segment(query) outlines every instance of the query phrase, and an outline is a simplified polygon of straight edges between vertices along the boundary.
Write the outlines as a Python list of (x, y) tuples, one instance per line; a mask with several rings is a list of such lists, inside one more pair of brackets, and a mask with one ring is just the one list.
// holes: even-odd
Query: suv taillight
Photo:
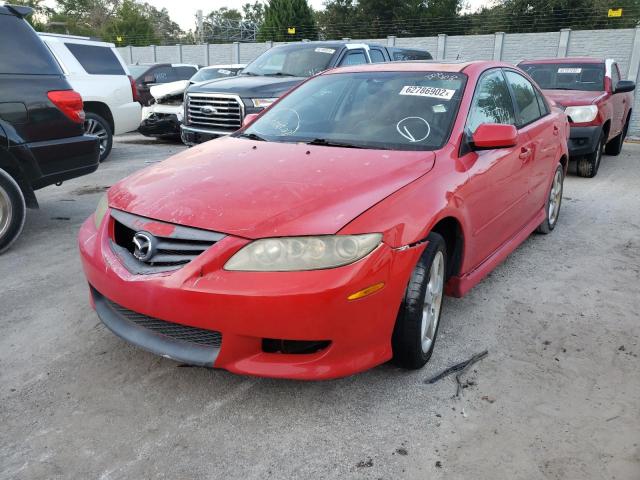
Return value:
[(61, 90), (59, 91), (49, 91), (47, 95), (50, 101), (72, 121), (75, 123), (83, 123), (85, 119), (85, 113), (83, 109), (83, 103), (81, 95), (73, 90)]
[(140, 102), (140, 98), (139, 93), (134, 79), (130, 74), (128, 77), (130, 81), (132, 93), (133, 101), (136, 102)]

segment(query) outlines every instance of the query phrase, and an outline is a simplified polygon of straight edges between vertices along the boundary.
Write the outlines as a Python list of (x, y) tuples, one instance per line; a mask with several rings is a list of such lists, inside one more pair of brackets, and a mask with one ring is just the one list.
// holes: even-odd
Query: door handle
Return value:
[(553, 135), (557, 136), (559, 133), (559, 129), (557, 125), (554, 125), (553, 128)]
[(532, 153), (531, 149), (530, 148), (522, 147), (519, 156), (520, 159), (524, 161), (527, 161), (530, 157)]

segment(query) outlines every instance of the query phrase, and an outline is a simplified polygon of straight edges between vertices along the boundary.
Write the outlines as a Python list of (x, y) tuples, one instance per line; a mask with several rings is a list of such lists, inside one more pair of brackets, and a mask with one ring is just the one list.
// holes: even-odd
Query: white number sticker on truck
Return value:
[(580, 74), (582, 70), (581, 68), (570, 68), (562, 67), (564, 68), (559, 68), (558, 71), (559, 74)]
[(451, 100), (456, 91), (457, 90), (438, 88), (434, 87), (416, 86), (404, 86), (399, 94), (404, 95), (419, 96), (435, 98), (447, 100)]
[(315, 52), (322, 53), (330, 54), (334, 54), (336, 49), (317, 47), (319, 48), (315, 48)]

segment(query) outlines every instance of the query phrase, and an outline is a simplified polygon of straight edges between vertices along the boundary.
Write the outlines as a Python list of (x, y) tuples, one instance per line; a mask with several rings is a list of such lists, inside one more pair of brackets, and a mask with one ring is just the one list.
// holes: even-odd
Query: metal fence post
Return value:
[(437, 51), (436, 58), (437, 60), (441, 60), (445, 59), (446, 49), (446, 43), (447, 35), (445, 34), (440, 34), (438, 35), (437, 46)]
[(347, 42), (351, 41), (351, 38), (347, 37), (343, 37), (342, 40), (343, 41)]
[(133, 65), (133, 46), (131, 45), (129, 45), (128, 48), (130, 64)]
[(392, 35), (389, 35), (387, 38), (387, 46), (392, 47), (394, 47), (396, 44), (396, 36)]
[(183, 57), (182, 46), (181, 44), (177, 44), (176, 46), (178, 51), (178, 63), (182, 63), (183, 61)]
[(203, 46), (205, 47), (204, 51), (205, 55), (205, 59), (204, 64), (205, 66), (209, 66), (210, 65), (209, 61), (210, 55), (210, 45), (211, 44), (207, 43)]
[(157, 63), (157, 52), (156, 45), (151, 45), (152, 51), (152, 55), (153, 63)]
[(571, 29), (569, 28), (565, 28), (560, 30), (560, 35), (559, 40), (557, 57), (562, 58), (567, 57), (570, 37)]
[(494, 39), (494, 46), (493, 59), (498, 61), (502, 60), (503, 50), (504, 45), (505, 33), (503, 32), (496, 32)]
[(640, 68), (640, 26), (636, 26), (634, 34), (634, 38), (628, 72), (627, 77), (628, 80), (637, 81)]

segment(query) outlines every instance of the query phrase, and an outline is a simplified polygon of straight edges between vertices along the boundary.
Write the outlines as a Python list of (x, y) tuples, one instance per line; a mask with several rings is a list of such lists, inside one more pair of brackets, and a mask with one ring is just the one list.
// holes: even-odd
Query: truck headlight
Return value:
[(276, 101), (279, 98), (252, 98), (251, 100), (252, 102), (254, 107), (259, 108), (266, 108)]
[(586, 106), (572, 106), (566, 107), (565, 112), (568, 117), (570, 117), (570, 121), (573, 123), (585, 123), (593, 121), (596, 117), (598, 112), (597, 106), (593, 105)]
[(100, 226), (108, 209), (108, 199), (107, 194), (104, 194), (98, 203), (96, 210), (94, 214), (94, 223), (97, 230)]
[(240, 271), (296, 271), (313, 270), (334, 268), (352, 263), (364, 257), (370, 253), (381, 243), (382, 235), (378, 233), (357, 235), (338, 235), (272, 238), (260, 239), (250, 243), (238, 251), (224, 266), (225, 270)]

